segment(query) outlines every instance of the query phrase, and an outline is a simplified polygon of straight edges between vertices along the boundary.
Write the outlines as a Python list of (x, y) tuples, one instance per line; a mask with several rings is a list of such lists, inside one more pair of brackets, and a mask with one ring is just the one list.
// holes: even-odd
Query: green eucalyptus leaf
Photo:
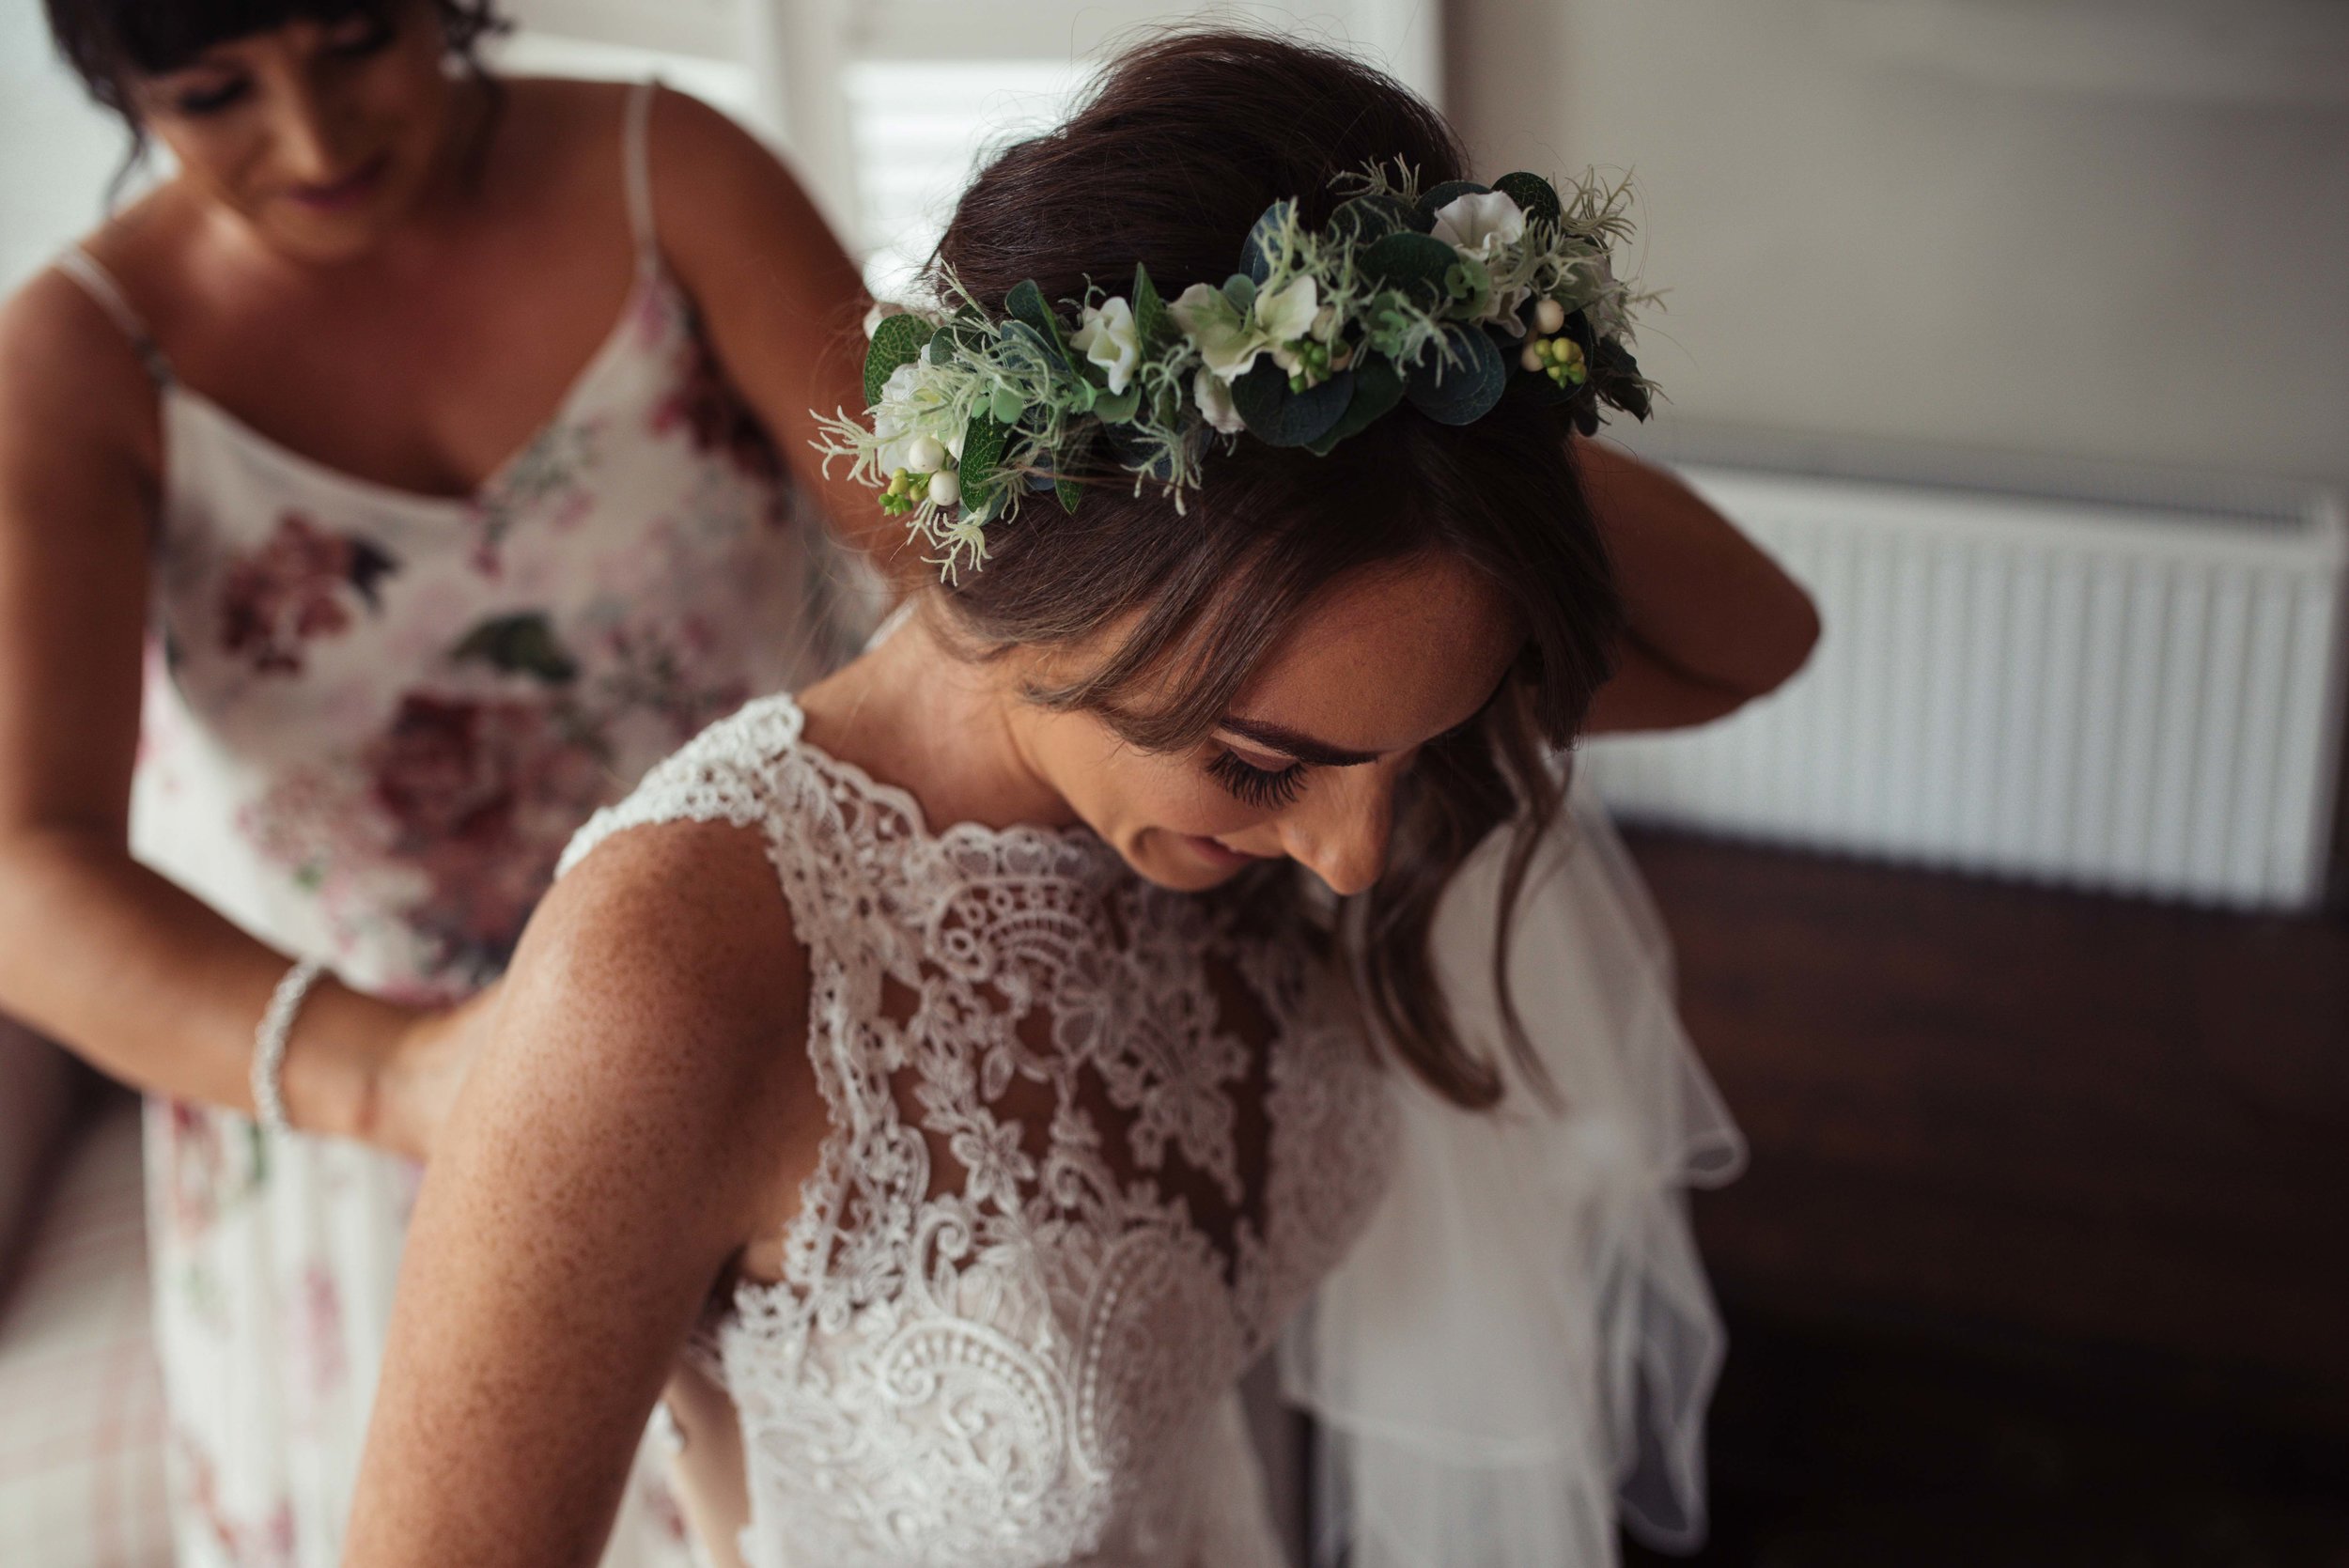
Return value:
[(1525, 214), (1529, 222), (1540, 222), (1555, 225), (1562, 221), (1563, 210), (1559, 196), (1548, 180), (1529, 172), (1518, 171), (1501, 176), (1494, 183), (1493, 189), (1511, 197)]
[(1156, 347), (1163, 343), (1175, 327), (1171, 315), (1143, 266), (1137, 263), (1130, 297), (1138, 341), (1143, 357), (1147, 358)]
[(921, 318), (910, 314), (898, 314), (886, 317), (878, 324), (868, 348), (863, 372), (864, 390), (868, 408), (878, 405), (890, 376), (900, 366), (916, 359), (929, 341), (933, 331)]
[(1245, 318), (1252, 306), (1256, 291), (1256, 281), (1246, 272), (1231, 274), (1221, 287), (1226, 301)]
[(1359, 363), (1348, 373), (1352, 381), (1351, 396), (1339, 419), (1323, 434), (1305, 444), (1317, 455), (1327, 455), (1339, 442), (1358, 433), (1396, 407), (1404, 396), (1404, 379), (1389, 361), (1373, 358)]
[(1001, 466), (1011, 431), (1008, 425), (996, 421), (988, 411), (974, 411), (966, 427), (958, 471), (962, 504), (990, 517), (1000, 505), (1004, 491)]
[(1257, 285), (1266, 282), (1284, 246), (1283, 235), (1294, 218), (1295, 203), (1287, 197), (1272, 203), (1252, 226), (1243, 247), (1242, 269)]
[(1091, 412), (1106, 424), (1124, 424), (1132, 421), (1140, 406), (1142, 392), (1139, 383), (1129, 383), (1122, 393), (1112, 393), (1103, 390), (1094, 397)]
[(1070, 349), (1060, 321), (1034, 280), (1029, 278), (1015, 286), (1006, 296), (1005, 308), (1009, 317), (1031, 327), (1050, 346), (1063, 366), (1073, 367), (1076, 360)]
[(995, 421), (1007, 426), (1017, 424), (1025, 409), (1024, 402), (1017, 391), (1005, 386), (998, 386), (991, 391), (989, 399), (990, 412)]
[(1361, 266), (1369, 275), (1383, 285), (1407, 292), (1424, 308), (1433, 309), (1445, 300), (1447, 277), (1458, 257), (1453, 246), (1427, 235), (1407, 230), (1391, 233), (1373, 243), (1361, 256)]
[(1443, 352), (1432, 347), (1406, 376), (1406, 393), (1413, 406), (1439, 423), (1455, 426), (1469, 425), (1490, 411), (1506, 386), (1506, 363), (1492, 338), (1481, 329), (1446, 322), (1442, 327), (1442, 349), (1449, 349), (1449, 363)]
[(1424, 228), (1432, 228), (1437, 212), (1462, 195), (1487, 193), (1490, 187), (1470, 180), (1449, 180), (1438, 184), (1422, 194), (1417, 207)]
[(1341, 419), (1352, 396), (1355, 380), (1353, 372), (1346, 371), (1302, 392), (1290, 391), (1287, 373), (1268, 356), (1232, 383), (1233, 403), (1252, 434), (1273, 446), (1304, 446), (1320, 438)]

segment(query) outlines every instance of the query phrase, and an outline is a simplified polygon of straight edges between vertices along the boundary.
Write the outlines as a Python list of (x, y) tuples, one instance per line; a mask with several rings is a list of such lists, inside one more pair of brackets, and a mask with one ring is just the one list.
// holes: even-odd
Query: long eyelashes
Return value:
[(1206, 772), (1237, 799), (1256, 810), (1280, 810), (1293, 802), (1303, 786), (1304, 764), (1294, 763), (1280, 770), (1268, 770), (1247, 764), (1228, 750), (1220, 752), (1206, 764)]

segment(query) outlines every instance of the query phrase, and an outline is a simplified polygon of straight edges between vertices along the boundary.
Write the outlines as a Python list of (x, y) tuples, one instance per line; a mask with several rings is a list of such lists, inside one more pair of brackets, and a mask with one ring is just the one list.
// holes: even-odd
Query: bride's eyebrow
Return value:
[(1219, 727), (1314, 766), (1339, 768), (1363, 765), (1377, 760), (1378, 754), (1337, 747), (1281, 725), (1268, 722), (1225, 717)]

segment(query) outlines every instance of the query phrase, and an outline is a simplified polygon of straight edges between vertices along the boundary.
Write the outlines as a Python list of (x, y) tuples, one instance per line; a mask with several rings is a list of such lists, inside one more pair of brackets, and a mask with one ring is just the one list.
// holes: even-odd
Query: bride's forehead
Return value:
[(1487, 577), (1451, 556), (1427, 555), (1367, 570), (1331, 584), (1252, 672), (1234, 712), (1252, 720), (1278, 723), (1350, 749), (1382, 752), (1419, 743), (1472, 715), (1499, 682), (1522, 642), (1523, 630), (1508, 599)]

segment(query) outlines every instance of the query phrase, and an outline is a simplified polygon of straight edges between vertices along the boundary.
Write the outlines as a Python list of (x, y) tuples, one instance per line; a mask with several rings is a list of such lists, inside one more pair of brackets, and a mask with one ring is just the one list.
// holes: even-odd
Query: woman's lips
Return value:
[(336, 210), (349, 209), (365, 201), (376, 189), (389, 166), (390, 156), (387, 150), (373, 156), (350, 175), (329, 184), (308, 184), (290, 187), (287, 194), (294, 201), (317, 210)]
[(1253, 854), (1233, 848), (1211, 837), (1186, 834), (1185, 842), (1211, 863), (1223, 868), (1234, 868), (1246, 865), (1270, 857)]

